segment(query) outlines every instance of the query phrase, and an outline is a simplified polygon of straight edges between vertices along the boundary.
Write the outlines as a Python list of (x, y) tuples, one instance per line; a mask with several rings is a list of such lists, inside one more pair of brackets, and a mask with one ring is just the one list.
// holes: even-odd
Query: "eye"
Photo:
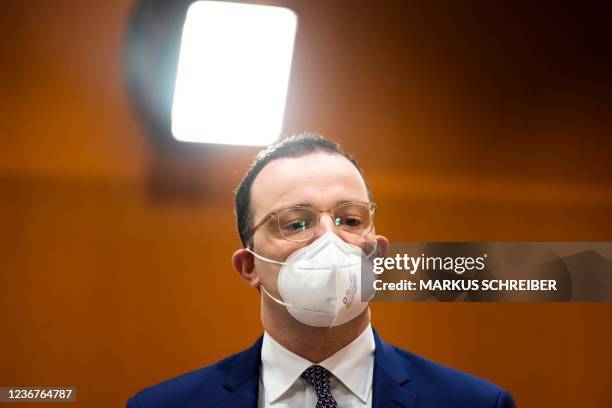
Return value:
[(344, 225), (348, 227), (359, 227), (363, 222), (359, 217), (353, 216), (343, 216), (345, 217), (340, 217), (336, 218), (336, 225), (341, 226), (339, 225)]
[(310, 227), (311, 223), (306, 219), (296, 219), (284, 223), (282, 226), (283, 230), (290, 231), (290, 232), (301, 231), (305, 230)]

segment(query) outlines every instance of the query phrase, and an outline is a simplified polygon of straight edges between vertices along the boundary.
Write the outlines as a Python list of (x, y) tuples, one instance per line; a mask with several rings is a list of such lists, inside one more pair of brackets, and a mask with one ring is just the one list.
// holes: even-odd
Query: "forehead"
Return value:
[(275, 210), (301, 204), (306, 204), (318, 209), (328, 209), (336, 205), (338, 201), (368, 201), (368, 193), (364, 181), (356, 167), (345, 157), (339, 154), (324, 152), (315, 152), (296, 158), (282, 158), (271, 161), (263, 168), (254, 181), (251, 190), (251, 206), (255, 222), (268, 213)]

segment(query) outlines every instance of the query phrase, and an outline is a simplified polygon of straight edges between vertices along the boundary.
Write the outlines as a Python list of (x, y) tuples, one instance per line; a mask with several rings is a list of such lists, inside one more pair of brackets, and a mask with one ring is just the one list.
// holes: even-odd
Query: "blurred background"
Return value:
[[(211, 363), (251, 345), (261, 333), (258, 293), (244, 284), (230, 266), (231, 253), (240, 245), (234, 226), (232, 193), (258, 148), (159, 143), (160, 134), (147, 122), (126, 78), (126, 40), (136, 1), (67, 1), (5, 0), (0, 21), (2, 60), (2, 110), (0, 154), (0, 386), (76, 386), (78, 407), (117, 407), (141, 388)], [(293, 8), (299, 20), (284, 123), (285, 133), (317, 131), (338, 141), (360, 161), (379, 207), (376, 229), (394, 241), (612, 241), (612, 63), (610, 7), (579, 2), (284, 1), (261, 2)], [(428, 358), (490, 380), (511, 391), (519, 407), (612, 407), (612, 354), (610, 350), (612, 303), (482, 304), (382, 303), (373, 305), (373, 325), (386, 340)]]

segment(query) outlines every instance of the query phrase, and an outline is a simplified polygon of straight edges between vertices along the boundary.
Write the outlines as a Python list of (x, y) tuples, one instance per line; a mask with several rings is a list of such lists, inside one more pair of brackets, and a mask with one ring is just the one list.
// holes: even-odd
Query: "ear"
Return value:
[(379, 257), (384, 257), (388, 254), (389, 250), (389, 242), (387, 238), (385, 236), (381, 235), (376, 235), (375, 239), (377, 244), (376, 249), (376, 256)]
[(258, 274), (255, 268), (254, 261), (254, 256), (244, 248), (242, 248), (235, 251), (232, 257), (232, 263), (234, 268), (238, 273), (250, 286), (254, 287), (258, 287), (260, 283)]

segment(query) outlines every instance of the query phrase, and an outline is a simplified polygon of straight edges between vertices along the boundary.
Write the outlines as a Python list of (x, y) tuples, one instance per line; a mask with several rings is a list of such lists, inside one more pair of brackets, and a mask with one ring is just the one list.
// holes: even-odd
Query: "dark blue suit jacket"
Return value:
[[(373, 377), (373, 408), (397, 407), (418, 408), (513, 408), (514, 403), (509, 393), (496, 385), (461, 372), (435, 363), (386, 343), (374, 331), (375, 343), (375, 361)], [(129, 399), (127, 408), (154, 408), (171, 407), (182, 408), (225, 407), (257, 407), (259, 386), (260, 356), (263, 336), (252, 347), (210, 366), (183, 375), (146, 389)]]

